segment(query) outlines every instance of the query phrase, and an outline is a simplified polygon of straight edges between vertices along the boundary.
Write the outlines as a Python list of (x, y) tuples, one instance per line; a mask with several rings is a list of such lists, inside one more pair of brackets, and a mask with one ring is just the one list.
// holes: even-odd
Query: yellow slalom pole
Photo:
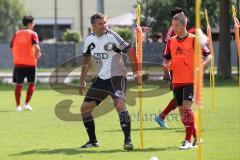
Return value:
[(212, 56), (212, 58), (210, 68), (210, 86), (211, 100), (211, 104), (213, 112), (215, 112), (215, 96), (214, 92), (215, 86), (215, 81), (214, 70), (215, 72), (214, 65), (214, 55), (213, 46), (211, 32), (211, 28), (209, 23), (208, 14), (207, 10), (205, 8), (205, 17), (207, 24), (207, 29), (208, 41), (209, 45), (210, 53)]
[(194, 65), (194, 102), (197, 107), (196, 122), (197, 126), (198, 144), (198, 160), (202, 160), (202, 154), (201, 131), (201, 114), (202, 106), (203, 82), (203, 70), (202, 57), (201, 46), (199, 40), (199, 32), (201, 24), (200, 19), (201, 0), (197, 0), (195, 1), (196, 3), (196, 33), (197, 37), (195, 43)]
[[(135, 32), (136, 38), (136, 51), (138, 63), (138, 74), (142, 74), (142, 28), (140, 27), (141, 9), (139, 4), (138, 4), (136, 9), (136, 13), (137, 25)], [(143, 111), (142, 94), (142, 75), (141, 77), (140, 75), (141, 79), (140, 78), (141, 85), (138, 86), (139, 105), (140, 119), (140, 148), (142, 149), (144, 148), (143, 133), (143, 123), (142, 119), (143, 115)]]
[[(235, 8), (236, 7), (232, 6), (232, 12), (234, 23), (235, 38), (235, 42), (237, 47), (238, 57), (239, 60), (238, 65), (240, 66), (240, 47), (239, 32), (239, 25), (240, 25), (238, 20), (237, 17), (236, 13), (237, 13)], [(239, 83), (239, 88), (240, 86), (240, 76), (238, 77)], [(239, 68), (239, 73), (240, 71), (240, 67)]]

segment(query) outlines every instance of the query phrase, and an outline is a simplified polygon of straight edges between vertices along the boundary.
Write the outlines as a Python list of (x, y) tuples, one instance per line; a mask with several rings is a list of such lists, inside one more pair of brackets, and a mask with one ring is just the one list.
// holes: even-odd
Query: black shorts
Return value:
[(186, 100), (193, 101), (193, 85), (186, 85), (176, 88), (173, 89), (174, 98), (175, 102), (178, 105), (176, 106), (181, 106), (183, 105), (183, 101)]
[(36, 67), (14, 67), (13, 74), (13, 82), (16, 83), (21, 84), (25, 81), (24, 80), (26, 76), (28, 82), (31, 83), (35, 83), (36, 75)]
[(119, 98), (124, 99), (125, 99), (126, 89), (126, 84), (127, 80), (126, 77), (120, 76), (116, 76), (109, 79), (104, 80), (99, 78), (100, 77), (96, 78), (87, 92), (84, 101), (88, 102), (94, 100), (98, 106), (109, 94), (113, 99)]

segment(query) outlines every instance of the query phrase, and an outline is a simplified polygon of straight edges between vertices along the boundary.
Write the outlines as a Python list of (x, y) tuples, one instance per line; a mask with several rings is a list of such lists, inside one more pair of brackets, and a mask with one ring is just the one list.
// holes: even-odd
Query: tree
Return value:
[(132, 32), (130, 28), (126, 27), (120, 27), (122, 28), (118, 27), (114, 27), (113, 30), (114, 31), (118, 33), (123, 39), (127, 41), (131, 41), (132, 36)]
[[(151, 32), (154, 34), (161, 32), (164, 32), (170, 25), (171, 16), (170, 14), (171, 10), (175, 7), (181, 7), (185, 12), (188, 18), (188, 28), (195, 26), (195, 0), (143, 0), (141, 5), (142, 5), (143, 14), (145, 17), (145, 24), (146, 24), (151, 27)], [(213, 27), (217, 24), (217, 20), (219, 13), (219, 1), (213, 0), (202, 0), (202, 11), (207, 8), (209, 16), (212, 28)], [(204, 16), (202, 13), (202, 26), (205, 26)]]
[(231, 41), (230, 28), (230, 1), (226, 0), (221, 0), (220, 7), (220, 38), (219, 53), (217, 75), (220, 79), (227, 79), (231, 78), (231, 50), (230, 45)]
[(74, 31), (67, 29), (63, 34), (63, 41), (73, 42), (78, 43), (82, 40), (80, 32)]
[[(202, 0), (201, 6), (202, 10), (202, 29), (206, 31), (206, 21), (204, 20), (204, 16), (203, 12), (206, 8), (208, 11), (210, 24), (212, 28), (219, 25), (220, 29), (220, 38), (218, 66), (217, 72), (218, 70), (217, 76), (221, 79), (226, 79), (231, 78), (231, 47), (230, 45), (231, 41), (230, 26), (231, 22), (230, 9), (230, 4), (236, 4), (238, 0), (223, 0), (219, 1), (215, 0)], [(143, 0), (142, 6), (143, 10), (143, 14), (145, 15), (145, 23), (149, 25), (152, 29), (152, 33), (155, 34), (159, 32), (164, 32), (170, 25), (170, 12), (173, 8), (177, 6), (183, 8), (187, 16), (189, 21), (188, 26), (189, 27), (195, 26), (195, 0), (161, 0), (163, 1), (157, 0)], [(219, 21), (220, 18), (220, 23)]]
[(18, 28), (22, 18), (25, 12), (23, 5), (19, 0), (0, 0), (0, 38), (0, 42), (9, 42), (10, 39), (13, 34)]

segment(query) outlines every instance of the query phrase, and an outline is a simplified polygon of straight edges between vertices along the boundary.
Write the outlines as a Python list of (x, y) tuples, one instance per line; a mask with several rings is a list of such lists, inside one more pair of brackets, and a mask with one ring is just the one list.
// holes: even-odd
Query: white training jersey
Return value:
[(83, 51), (83, 56), (92, 55), (93, 58), (96, 66), (97, 72), (97, 76), (102, 79), (108, 79), (115, 76), (126, 76), (126, 69), (123, 62), (122, 56), (122, 52), (125, 52), (126, 50), (129, 46), (129, 44), (124, 41), (116, 32), (109, 30), (107, 30), (102, 36), (98, 37), (93, 33), (87, 36), (85, 40)]

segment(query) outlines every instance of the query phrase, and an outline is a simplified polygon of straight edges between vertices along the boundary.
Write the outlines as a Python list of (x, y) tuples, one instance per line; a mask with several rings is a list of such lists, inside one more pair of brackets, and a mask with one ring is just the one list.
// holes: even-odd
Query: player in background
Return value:
[[(17, 31), (14, 35), (11, 42), (10, 47), (12, 52), (13, 58), (14, 69), (13, 70), (13, 82), (16, 84), (15, 89), (16, 111), (18, 112), (22, 111), (22, 108), (26, 110), (32, 110), (32, 108), (29, 104), (32, 96), (35, 89), (35, 84), (36, 72), (37, 62), (41, 55), (38, 36), (36, 32), (33, 31), (34, 25), (34, 18), (31, 16), (24, 16), (22, 20), (22, 21), (24, 28)], [(20, 104), (22, 85), (24, 81), (25, 77), (27, 78), (28, 86), (25, 102), (24, 106), (22, 107), (21, 108)]]

